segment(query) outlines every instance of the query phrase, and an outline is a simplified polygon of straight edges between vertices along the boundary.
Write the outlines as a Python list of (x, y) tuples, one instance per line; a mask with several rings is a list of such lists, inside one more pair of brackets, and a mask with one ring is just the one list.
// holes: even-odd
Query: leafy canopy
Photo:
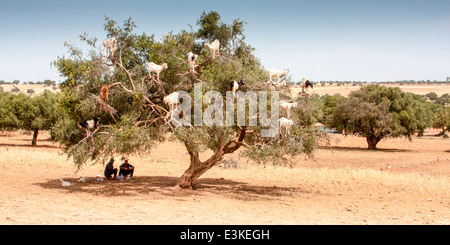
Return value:
[(335, 109), (327, 119), (328, 126), (335, 127), (339, 130), (343, 130), (348, 134), (352, 134), (366, 137), (370, 149), (376, 149), (376, 145), (382, 138), (389, 137), (397, 137), (403, 135), (411, 139), (411, 137), (414, 133), (423, 131), (431, 122), (432, 115), (431, 110), (427, 109), (432, 106), (419, 96), (409, 93), (404, 93), (398, 88), (389, 87), (377, 85), (369, 85), (351, 93), (348, 98), (342, 98), (338, 100)]
[[(277, 162), (286, 155), (310, 154), (314, 147), (316, 132), (311, 129), (309, 124), (299, 127), (293, 132), (294, 136), (288, 140), (277, 138), (268, 139), (259, 137), (262, 126), (243, 127), (207, 126), (185, 127), (176, 128), (167, 121), (168, 106), (163, 103), (163, 97), (177, 90), (187, 91), (193, 97), (195, 83), (202, 83), (202, 97), (207, 91), (216, 90), (224, 97), (231, 81), (245, 79), (245, 85), (241, 91), (269, 91), (269, 102), (271, 89), (266, 83), (266, 73), (260, 62), (253, 54), (254, 48), (245, 43), (244, 22), (238, 19), (229, 24), (223, 23), (218, 12), (212, 11), (203, 13), (197, 23), (199, 30), (183, 30), (177, 33), (170, 32), (157, 41), (153, 35), (135, 33), (136, 25), (131, 18), (126, 20), (121, 27), (113, 20), (106, 17), (104, 27), (106, 39), (113, 36), (116, 40), (116, 51), (113, 57), (108, 57), (97, 38), (84, 34), (79, 37), (93, 48), (86, 54), (81, 50), (68, 44), (70, 57), (60, 57), (52, 63), (65, 79), (61, 85), (63, 96), (59, 102), (68, 115), (60, 120), (55, 127), (57, 140), (66, 146), (66, 153), (80, 166), (89, 161), (104, 161), (114, 155), (146, 154), (159, 142), (166, 140), (169, 134), (171, 139), (183, 142), (190, 154), (209, 149), (224, 154), (233, 152), (242, 146), (247, 146), (244, 155), (257, 160), (270, 153), (272, 157), (268, 159)], [(77, 127), (78, 122), (88, 120), (94, 117), (100, 118), (100, 126), (95, 132), (87, 135), (85, 131)], [(159, 81), (149, 75), (146, 66), (147, 61), (159, 64), (166, 63), (168, 67), (161, 72)], [(204, 43), (219, 39), (221, 45), (220, 54), (217, 58), (213, 59)], [(190, 51), (198, 55), (195, 72), (190, 72), (186, 60), (187, 55)], [(99, 102), (100, 89), (104, 84), (109, 86), (109, 98), (107, 104)], [(303, 113), (304, 121), (312, 122), (305, 117), (313, 117), (313, 113)], [(281, 92), (281, 97), (290, 98), (288, 90)], [(203, 103), (202, 112), (210, 105)], [(249, 120), (247, 111), (246, 123)]]

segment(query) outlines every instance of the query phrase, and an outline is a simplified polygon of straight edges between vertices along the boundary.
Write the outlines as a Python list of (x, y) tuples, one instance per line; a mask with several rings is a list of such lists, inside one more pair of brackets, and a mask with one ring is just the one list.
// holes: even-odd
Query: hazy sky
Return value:
[(192, 25), (196, 29), (196, 22), (203, 11), (216, 10), (227, 24), (238, 18), (246, 22), (245, 29), (246, 41), (257, 49), (256, 54), (266, 68), (289, 69), (294, 81), (299, 81), (304, 76), (313, 81), (329, 80), (372, 81), (412, 80), (443, 80), (450, 75), (450, 1), (446, 0), (388, 0), (365, 1), (361, 0), (334, 0), (294, 1), (286, 0), (268, 1), (264, 0), (198, 1), (185, 1), (91, 0), (35, 0), (0, 0), (0, 80), (41, 81), (47, 78), (58, 81), (62, 79), (50, 63), (58, 57), (67, 54), (67, 49), (63, 45), (65, 41), (80, 46), (79, 35), (86, 32), (102, 40), (106, 37), (103, 28), (105, 14), (120, 23), (130, 17), (134, 19), (138, 27), (136, 32), (141, 33), (154, 34), (158, 40), (171, 31), (177, 32)]

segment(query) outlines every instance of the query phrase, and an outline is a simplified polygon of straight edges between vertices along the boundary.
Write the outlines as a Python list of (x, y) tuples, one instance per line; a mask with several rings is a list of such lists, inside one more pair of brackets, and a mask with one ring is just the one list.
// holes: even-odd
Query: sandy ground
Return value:
[[(130, 161), (136, 168), (134, 180), (116, 181), (97, 181), (96, 175), (103, 174), (104, 165), (88, 165), (77, 171), (72, 162), (63, 155), (57, 145), (45, 140), (47, 133), (39, 134), (38, 147), (30, 147), (31, 136), (18, 133), (0, 135), (0, 224), (205, 224), (210, 225), (219, 224), (432, 224), (450, 224), (450, 140), (433, 136), (437, 131), (427, 131), (425, 137), (411, 141), (401, 138), (384, 140), (377, 146), (382, 150), (374, 152), (367, 151), (364, 138), (333, 135), (332, 145), (319, 147), (313, 158), (300, 157), (291, 160), (295, 166), (266, 166), (256, 165), (241, 158), (236, 154), (228, 156), (239, 161), (238, 168), (227, 169), (215, 167), (200, 178), (200, 188), (194, 191), (174, 188), (178, 178), (189, 165), (189, 157), (182, 144), (172, 142), (159, 145), (152, 154), (142, 157), (129, 157)], [(71, 183), (71, 187), (64, 187), (57, 181), (61, 178)], [(86, 182), (76, 182), (81, 177), (86, 177)], [(121, 163), (117, 155), (116, 166)]]
[[(385, 84), (381, 83), (382, 86), (393, 87), (399, 87), (402, 91), (407, 92), (416, 93), (414, 94), (424, 95), (430, 92), (435, 92), (439, 97), (446, 93), (450, 93), (450, 84), (444, 84), (440, 85), (436, 84), (428, 85), (420, 84), (422, 85), (410, 85), (406, 84), (402, 85), (396, 84)], [(316, 85), (313, 89), (309, 89), (309, 93), (315, 93), (322, 96), (326, 94), (333, 95), (338, 93), (344, 96), (348, 96), (351, 92), (360, 89), (360, 86), (344, 85), (339, 86), (333, 85), (320, 86), (320, 84), (316, 84)], [(300, 86), (293, 86), (292, 93), (295, 95), (302, 91)]]

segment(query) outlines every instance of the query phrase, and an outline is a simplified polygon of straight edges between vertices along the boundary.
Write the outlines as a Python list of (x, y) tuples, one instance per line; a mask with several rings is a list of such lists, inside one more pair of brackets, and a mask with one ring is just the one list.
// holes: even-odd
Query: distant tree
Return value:
[(27, 92), (25, 93), (33, 94), (35, 91), (32, 89), (27, 89)]
[(33, 131), (32, 146), (36, 146), (38, 134), (40, 130), (50, 130), (53, 126), (58, 116), (56, 112), (60, 111), (56, 108), (57, 95), (50, 92), (45, 92), (41, 95), (32, 98), (20, 93), (18, 95), (10, 94), (0, 98), (0, 128), (7, 130), (14, 130), (21, 129)]
[(446, 132), (450, 130), (450, 107), (448, 107), (440, 106), (436, 111), (433, 122), (433, 128), (438, 128), (442, 130), (443, 131), (439, 134), (445, 135)]
[(11, 92), (16, 93), (20, 92), (20, 89), (19, 88), (14, 86), (11, 90)]
[(0, 128), (2, 131), (9, 130), (15, 130), (19, 128), (19, 120), (16, 115), (17, 107), (15, 107), (17, 98), (15, 95), (8, 93), (0, 93)]
[(339, 100), (332, 116), (327, 122), (328, 126), (337, 128), (339, 130), (344, 130), (346, 134), (350, 134), (362, 136), (366, 138), (368, 145), (368, 149), (373, 150), (377, 149), (376, 145), (384, 138), (391, 137), (406, 136), (410, 139), (413, 134), (422, 131), (431, 124), (430, 110), (425, 109), (431, 105), (424, 100), (420, 96), (402, 92), (399, 88), (395, 88), (376, 85), (368, 85), (350, 93), (349, 97), (344, 99)]
[(446, 106), (444, 105), (450, 104), (450, 95), (447, 93), (441, 96), (436, 98), (435, 102), (436, 104)]
[(47, 79), (43, 81), (43, 85), (44, 84), (48, 86), (56, 84), (56, 82), (48, 79)]
[(12, 84), (17, 85), (21, 82), (18, 80), (14, 80), (12, 83)]
[(438, 97), (438, 95), (434, 92), (430, 92), (428, 93), (424, 96), (429, 98), (428, 99), (435, 101)]
[(5, 81), (4, 80), (0, 80), (0, 85), (5, 84)]

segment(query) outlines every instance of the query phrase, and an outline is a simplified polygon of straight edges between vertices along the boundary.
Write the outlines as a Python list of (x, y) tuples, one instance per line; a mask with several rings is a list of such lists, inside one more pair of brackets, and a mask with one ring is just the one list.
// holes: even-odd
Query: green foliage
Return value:
[(420, 96), (402, 92), (399, 88), (395, 88), (376, 85), (369, 85), (351, 93), (348, 98), (338, 100), (336, 107), (332, 113), (327, 119), (327, 125), (335, 128), (339, 130), (343, 130), (347, 133), (366, 137), (369, 145), (369, 149), (376, 149), (376, 145), (383, 137), (397, 137), (403, 135), (409, 138), (416, 132), (422, 132), (431, 123), (432, 115), (430, 111), (431, 105), (424, 100)]
[(285, 164), (296, 164), (288, 157), (295, 157), (302, 154), (306, 154), (308, 156), (312, 156), (317, 146), (317, 142), (322, 135), (317, 129), (310, 128), (303, 128), (301, 125), (297, 124), (292, 127), (291, 136), (287, 137), (283, 136), (272, 138), (258, 139), (248, 140), (253, 143), (248, 145), (240, 154), (241, 156), (246, 157), (260, 164), (272, 163), (276, 165)]
[(0, 97), (0, 128), (3, 130), (15, 130), (19, 129), (35, 131), (35, 135), (33, 145), (35, 144), (35, 139), (39, 130), (51, 130), (57, 119), (60, 111), (57, 107), (57, 98), (58, 96), (46, 90), (42, 95), (36, 96), (32, 98), (21, 93), (17, 95), (11, 94), (5, 94)]
[(201, 28), (197, 31), (196, 36), (200, 39), (210, 42), (216, 39), (220, 40), (221, 49), (231, 48), (229, 46), (231, 43), (235, 49), (234, 45), (240, 36), (241, 37), (240, 41), (244, 39), (244, 22), (238, 19), (234, 20), (232, 25), (228, 25), (222, 22), (219, 13), (212, 11), (207, 13), (203, 12), (200, 19), (197, 21), (197, 25)]
[(450, 104), (450, 95), (447, 93), (441, 96), (436, 98), (434, 102), (439, 105), (443, 105), (444, 106)]
[(16, 114), (17, 109), (16, 108), (20, 105), (18, 101), (14, 95), (13, 94), (5, 93), (1, 93), (0, 102), (0, 126), (1, 130), (11, 130), (18, 129), (19, 127), (20, 121), (17, 115)]
[(316, 123), (321, 121), (324, 116), (323, 111), (323, 106), (324, 108), (323, 101), (317, 96), (311, 97), (313, 98), (298, 97), (296, 101), (297, 103), (297, 108), (294, 108), (293, 112), (293, 120), (298, 123), (298, 126), (302, 128), (310, 128)]
[(445, 133), (450, 130), (450, 108), (448, 107), (439, 106), (436, 111), (433, 122), (432, 126), (435, 128), (437, 128), (442, 129), (442, 130), (441, 134), (445, 136)]
[(430, 92), (428, 93), (424, 96), (429, 98), (428, 99), (435, 101), (438, 97), (438, 95), (434, 92)]
[(323, 105), (323, 118), (319, 121), (324, 124), (328, 121), (332, 120), (332, 118), (334, 114), (335, 108), (336, 110), (337, 105), (341, 99), (345, 99), (345, 97), (339, 94), (331, 95), (327, 95), (329, 94), (322, 96), (321, 98)]
[[(135, 33), (136, 25), (131, 19), (126, 20), (121, 27), (114, 21), (106, 17), (104, 26), (106, 38), (116, 37), (117, 47), (114, 57), (106, 58), (97, 45), (97, 38), (84, 34), (79, 37), (93, 48), (86, 57), (81, 50), (69, 45), (70, 57), (59, 57), (53, 64), (65, 79), (60, 85), (63, 94), (58, 103), (67, 115), (59, 120), (54, 127), (56, 140), (65, 145), (66, 154), (79, 166), (88, 162), (102, 162), (114, 155), (144, 154), (150, 152), (156, 143), (166, 140), (167, 133), (171, 133), (171, 139), (184, 142), (189, 153), (205, 151), (209, 149), (216, 153), (222, 148), (224, 154), (233, 152), (241, 146), (247, 145), (242, 154), (254, 160), (263, 159), (267, 162), (281, 163), (287, 160), (286, 156), (294, 156), (302, 153), (311, 154), (315, 147), (317, 132), (310, 127), (323, 115), (314, 111), (322, 106), (318, 101), (302, 100), (295, 116), (299, 126), (292, 130), (293, 136), (289, 138), (282, 137), (269, 139), (260, 137), (261, 126), (243, 128), (236, 126), (231, 127), (219, 126), (182, 127), (174, 128), (165, 118), (168, 108), (163, 102), (164, 96), (178, 90), (187, 91), (193, 99), (193, 84), (202, 82), (202, 96), (208, 91), (213, 90), (218, 91), (224, 98), (231, 80), (246, 80), (242, 92), (263, 90), (271, 92), (266, 83), (266, 73), (259, 61), (253, 54), (254, 49), (244, 42), (244, 22), (237, 19), (231, 24), (223, 23), (218, 12), (203, 13), (197, 23), (199, 30), (171, 32), (164, 36), (158, 41), (151, 35)], [(160, 83), (155, 83), (148, 75), (146, 62), (167, 63), (168, 67), (160, 73)], [(101, 86), (105, 84), (109, 85), (109, 96), (108, 105), (116, 110), (115, 114), (108, 113), (96, 99)], [(94, 117), (100, 118), (100, 128), (89, 133), (77, 127), (78, 122), (88, 120)], [(213, 59), (203, 44), (219, 38), (221, 45), (220, 56)], [(189, 72), (186, 56), (189, 51), (199, 55), (196, 62), (199, 66), (195, 73)], [(246, 132), (243, 142), (237, 141), (242, 132)], [(209, 105), (203, 104), (203, 112)]]

